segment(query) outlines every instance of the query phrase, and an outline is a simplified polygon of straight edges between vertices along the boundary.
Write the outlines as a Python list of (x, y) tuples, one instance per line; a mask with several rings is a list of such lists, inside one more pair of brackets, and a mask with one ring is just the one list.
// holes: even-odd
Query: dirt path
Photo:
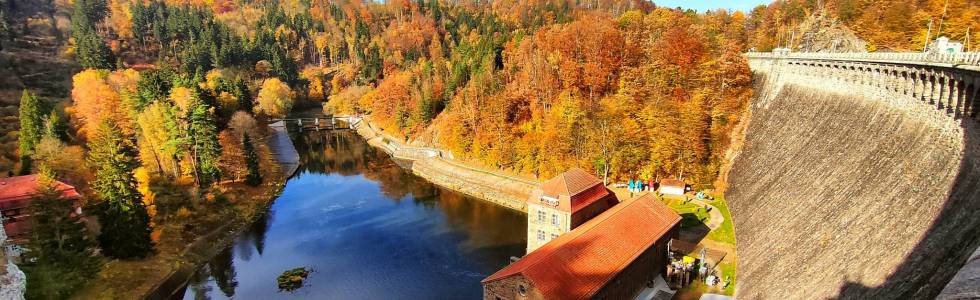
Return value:
[(708, 212), (710, 216), (710, 220), (706, 224), (712, 231), (720, 227), (724, 221), (724, 217), (718, 208), (701, 200), (690, 198), (689, 197), (689, 201), (698, 205), (709, 208)]

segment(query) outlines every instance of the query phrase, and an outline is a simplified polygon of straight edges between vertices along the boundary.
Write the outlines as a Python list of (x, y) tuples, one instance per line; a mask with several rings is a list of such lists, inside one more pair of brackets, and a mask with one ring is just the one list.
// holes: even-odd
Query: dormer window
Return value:
[(521, 284), (519, 284), (517, 289), (520, 296), (525, 296), (527, 295), (527, 291), (525, 285)]

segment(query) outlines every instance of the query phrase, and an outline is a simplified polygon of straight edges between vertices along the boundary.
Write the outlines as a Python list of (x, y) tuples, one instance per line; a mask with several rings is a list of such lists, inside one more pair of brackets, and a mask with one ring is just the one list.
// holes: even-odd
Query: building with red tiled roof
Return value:
[(687, 186), (687, 184), (683, 181), (675, 179), (661, 179), (659, 186), (659, 192), (664, 195), (668, 195), (681, 196), (685, 194)]
[(631, 299), (664, 271), (667, 263), (667, 245), (669, 240), (677, 235), (677, 226), (682, 218), (651, 194), (647, 194), (621, 203), (534, 251), (483, 280), (484, 299), (494, 300), (499, 299)]
[(565, 172), (543, 183), (540, 189), (535, 190), (528, 199), (528, 233), (527, 254), (553, 239), (569, 231), (613, 206), (619, 202), (614, 193), (607, 189), (598, 178), (581, 169), (576, 168)]
[[(31, 200), (40, 194), (38, 190), (38, 175), (28, 175), (5, 178), (0, 178), (0, 213), (3, 217), (3, 225), (7, 235), (12, 242), (16, 244), (23, 244), (26, 240), (31, 228), (30, 216), (29, 212)], [(54, 186), (55, 190), (61, 193), (62, 198), (68, 201), (77, 201), (81, 198), (75, 187), (56, 180)], [(80, 214), (80, 206), (75, 213)]]

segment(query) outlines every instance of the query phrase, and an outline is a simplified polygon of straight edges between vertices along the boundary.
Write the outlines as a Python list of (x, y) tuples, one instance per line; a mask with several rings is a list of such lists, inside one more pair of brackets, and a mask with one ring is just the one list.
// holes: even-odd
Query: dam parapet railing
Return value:
[(765, 72), (778, 77), (781, 74), (791, 74), (836, 81), (848, 84), (868, 86), (879, 90), (912, 97), (930, 105), (956, 119), (967, 118), (980, 121), (980, 57), (980, 53), (975, 52), (954, 54), (892, 53), (767, 53), (751, 52), (746, 54), (752, 72)]
[(895, 52), (844, 53), (805, 53), (783, 52), (749, 52), (745, 55), (751, 59), (772, 59), (777, 58), (811, 60), (825, 60), (848, 61), (900, 63), (915, 64), (940, 64), (957, 65), (980, 66), (980, 52), (944, 53)]

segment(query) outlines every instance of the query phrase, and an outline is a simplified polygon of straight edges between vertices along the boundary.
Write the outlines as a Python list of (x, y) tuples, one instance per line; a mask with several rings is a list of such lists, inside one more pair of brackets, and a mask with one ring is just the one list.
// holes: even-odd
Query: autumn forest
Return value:
[[(976, 0), (779, 0), (746, 12), (719, 10), (701, 12), (663, 7), (644, 0), (516, 0), (488, 1), (404, 0), (386, 1), (308, 0), (62, 0), (48, 2), (71, 20), (56, 35), (59, 54), (77, 64), (66, 99), (42, 96), (44, 91), (26, 88), (19, 91), (18, 129), (0, 161), (0, 171), (11, 175), (40, 173), (73, 184), (92, 199), (101, 222), (128, 227), (104, 226), (97, 241), (78, 241), (76, 252), (49, 245), (35, 246), (52, 265), (99, 243), (104, 256), (124, 259), (150, 257), (168, 243), (164, 229), (203, 213), (179, 198), (195, 198), (205, 203), (247, 201), (225, 195), (274, 192), (272, 179), (281, 176), (263, 139), (268, 133), (265, 124), (299, 110), (361, 116), (406, 144), (439, 148), (464, 162), (528, 178), (545, 179), (578, 166), (612, 182), (630, 179), (682, 178), (701, 187), (712, 187), (725, 168), (728, 152), (746, 118), (754, 81), (743, 53), (785, 47), (797, 50), (817, 49), (821, 36), (812, 28), (832, 26), (855, 41), (855, 51), (921, 51), (929, 21), (945, 21), (944, 35), (963, 40), (980, 29)], [(98, 261), (83, 261), (70, 268), (72, 272), (33, 269), (44, 284), (55, 285), (59, 277), (75, 278), (56, 288), (31, 291), (36, 298), (63, 298), (98, 270)], [(0, 38), (13, 41), (15, 25), (10, 13), (0, 14)], [(254, 212), (229, 207), (229, 214), (252, 217)], [(0, 0), (10, 10), (16, 0)], [(68, 222), (65, 230), (81, 230)]]

